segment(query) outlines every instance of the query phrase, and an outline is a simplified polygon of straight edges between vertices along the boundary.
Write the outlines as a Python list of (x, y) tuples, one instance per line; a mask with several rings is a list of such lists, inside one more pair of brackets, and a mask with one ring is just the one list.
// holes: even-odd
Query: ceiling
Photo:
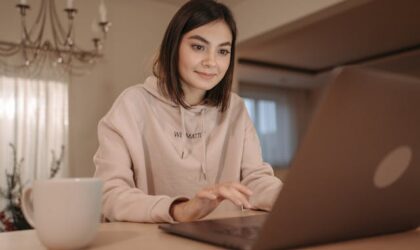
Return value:
[[(314, 18), (310, 16), (298, 21), (305, 25), (289, 24), (299, 28), (291, 29), (280, 27), (267, 33), (238, 44), (238, 51), (240, 66), (239, 68), (251, 65), (304, 75), (313, 75), (328, 71), (336, 66), (349, 64), (374, 62), (383, 68), (398, 67), (405, 71), (408, 66), (419, 72), (420, 68), (420, 53), (416, 52), (420, 50), (420, 0), (372, 0), (348, 10), (322, 18)], [(408, 54), (408, 60), (400, 56), (403, 63), (398, 63), (384, 59), (398, 56)], [(330, 10), (326, 9), (314, 14), (323, 16), (321, 12)], [(303, 19), (316, 20), (310, 23)], [(386, 65), (381, 65), (382, 60), (386, 61)]]

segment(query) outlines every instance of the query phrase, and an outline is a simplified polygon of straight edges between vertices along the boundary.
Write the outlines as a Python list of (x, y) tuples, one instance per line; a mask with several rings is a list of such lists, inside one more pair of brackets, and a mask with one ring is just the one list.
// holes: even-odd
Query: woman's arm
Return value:
[(254, 208), (269, 211), (272, 207), (282, 186), (281, 180), (274, 176), (272, 167), (268, 163), (263, 162), (260, 144), (257, 133), (249, 116), (247, 114), (245, 129), (245, 138), (243, 147), (241, 171), (241, 183), (253, 191), (253, 194), (250, 198), (250, 203)]
[[(169, 209), (172, 203), (183, 198), (179, 197), (172, 197), (161, 195), (149, 195), (137, 187), (134, 178), (134, 173), (132, 167), (132, 160), (122, 131), (129, 131), (134, 128), (128, 126), (134, 126), (134, 122), (130, 120), (132, 116), (130, 110), (124, 102), (122, 94), (110, 111), (100, 122), (98, 126), (98, 131), (99, 147), (94, 157), (94, 162), (96, 166), (95, 177), (101, 178), (104, 182), (103, 195), (103, 214), (108, 220), (115, 221), (150, 222), (172, 222), (174, 221), (169, 212)], [(143, 146), (140, 140), (136, 153), (143, 153)]]

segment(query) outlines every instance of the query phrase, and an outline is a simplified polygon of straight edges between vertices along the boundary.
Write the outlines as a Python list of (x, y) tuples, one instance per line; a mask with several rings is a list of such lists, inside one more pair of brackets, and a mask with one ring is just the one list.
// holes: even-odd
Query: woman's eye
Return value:
[(204, 50), (204, 46), (200, 45), (193, 44), (192, 47), (194, 50)]
[(230, 52), (231, 51), (224, 49), (222, 49), (218, 52), (223, 55), (228, 55)]

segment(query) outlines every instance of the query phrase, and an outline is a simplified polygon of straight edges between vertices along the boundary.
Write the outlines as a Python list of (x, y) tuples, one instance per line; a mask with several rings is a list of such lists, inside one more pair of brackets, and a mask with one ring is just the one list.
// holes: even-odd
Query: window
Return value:
[(308, 90), (288, 89), (272, 87), (262, 87), (255, 85), (246, 85), (242, 84), (240, 90), (240, 94), (244, 99), (245, 105), (257, 131), (260, 140), (262, 151), (264, 161), (268, 162), (274, 167), (287, 167), (292, 159), (300, 137), (306, 124), (306, 118), (309, 117), (307, 104)]
[[(68, 86), (65, 81), (51, 80), (41, 80), (20, 78), (4, 76), (0, 76), (0, 184), (0, 188), (4, 190), (6, 187), (6, 171), (12, 174), (13, 164), (13, 150), (10, 144), (16, 146), (17, 160), (23, 159), (20, 171), (20, 176), (22, 185), (27, 185), (31, 180), (49, 178), (51, 174), (51, 169), (54, 158), (58, 160), (62, 152), (65, 157), (65, 151), (67, 147), (68, 115)], [(67, 174), (66, 162), (64, 159), (60, 167), (60, 171), (56, 174), (62, 176)], [(0, 197), (0, 211), (5, 204)]]

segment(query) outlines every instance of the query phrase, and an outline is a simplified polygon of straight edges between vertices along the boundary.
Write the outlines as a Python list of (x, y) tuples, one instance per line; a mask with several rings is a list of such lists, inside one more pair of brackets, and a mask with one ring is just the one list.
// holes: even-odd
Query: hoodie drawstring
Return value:
[(180, 105), (181, 120), (182, 126), (182, 137), (181, 135), (182, 140), (182, 144), (181, 159), (184, 159), (184, 157), (186, 149), (186, 139), (187, 135), (186, 134), (185, 117), (185, 113), (184, 108)]
[(202, 153), (201, 172), (204, 179), (205, 180), (207, 180), (207, 175), (206, 170), (207, 166), (206, 147), (206, 135), (205, 128), (204, 115), (205, 109), (202, 109), (201, 112), (202, 133), (201, 133), (202, 151), (203, 149)]
[[(200, 165), (200, 177), (207, 181), (207, 171), (206, 173), (207, 165), (207, 148), (205, 126), (205, 109), (202, 109), (200, 113), (201, 122), (201, 126), (202, 130), (200, 140), (201, 138), (202, 150), (202, 157)], [(179, 108), (180, 108), (182, 132), (182, 144), (181, 159), (184, 159), (186, 155), (186, 151), (187, 137), (185, 119), (185, 112), (184, 108), (180, 105)]]

